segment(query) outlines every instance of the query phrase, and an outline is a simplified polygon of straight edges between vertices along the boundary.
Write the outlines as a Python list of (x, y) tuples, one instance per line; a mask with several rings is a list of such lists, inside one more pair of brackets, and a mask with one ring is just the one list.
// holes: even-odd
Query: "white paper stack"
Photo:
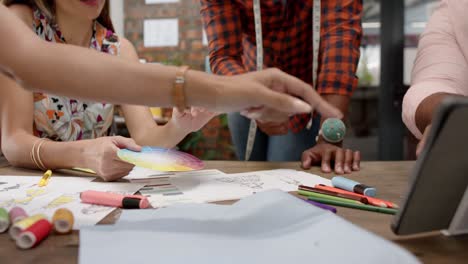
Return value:
[(211, 263), (367, 263), (419, 263), (417, 259), (408, 252), (394, 244), (364, 230), (329, 212), (311, 205), (282, 191), (267, 191), (253, 195), (238, 202), (231, 206), (207, 204), (182, 204), (155, 210), (125, 210), (119, 222), (113, 226), (99, 226), (83, 229), (80, 233), (79, 263), (198, 263), (202, 264)]
[(133, 182), (143, 183), (147, 185), (140, 190), (141, 194), (147, 196), (152, 206), (156, 208), (168, 206), (181, 203), (205, 203), (240, 199), (256, 193), (274, 189), (278, 189), (287, 192), (296, 191), (299, 185), (315, 186), (317, 184), (322, 184), (331, 185), (331, 181), (317, 175), (295, 170), (285, 169), (257, 171), (233, 174), (227, 174), (218, 170), (205, 170), (166, 174), (136, 167), (126, 178)]

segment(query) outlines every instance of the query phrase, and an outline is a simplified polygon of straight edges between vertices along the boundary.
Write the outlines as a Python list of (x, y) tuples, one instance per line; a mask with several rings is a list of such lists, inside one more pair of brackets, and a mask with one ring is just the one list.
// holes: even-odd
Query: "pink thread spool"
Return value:
[(9, 213), (10, 221), (13, 224), (23, 219), (28, 217), (28, 216), (24, 209), (20, 207), (13, 207), (10, 211)]

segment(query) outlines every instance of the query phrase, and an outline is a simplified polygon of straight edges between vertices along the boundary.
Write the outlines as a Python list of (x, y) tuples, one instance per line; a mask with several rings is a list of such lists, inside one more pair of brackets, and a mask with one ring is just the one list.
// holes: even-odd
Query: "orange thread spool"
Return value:
[(52, 221), (55, 232), (59, 234), (66, 234), (71, 232), (73, 228), (74, 221), (74, 217), (72, 212), (69, 210), (65, 208), (61, 208), (57, 210), (56, 211), (53, 216)]

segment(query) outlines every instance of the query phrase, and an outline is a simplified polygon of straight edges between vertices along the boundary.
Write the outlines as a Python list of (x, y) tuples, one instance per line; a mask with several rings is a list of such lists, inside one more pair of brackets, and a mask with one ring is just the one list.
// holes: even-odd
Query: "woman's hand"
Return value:
[(135, 151), (140, 151), (141, 147), (135, 143), (134, 139), (116, 136), (114, 137), (103, 137), (87, 141), (83, 155), (85, 155), (86, 164), (86, 168), (89, 168), (96, 172), (96, 174), (106, 181), (113, 181), (127, 175), (135, 165), (122, 161), (117, 155), (118, 149), (129, 149)]
[(310, 113), (314, 109), (318, 111), (323, 117), (331, 117), (342, 118), (342, 113), (323, 99), (312, 87), (299, 79), (283, 72), (277, 69), (271, 69), (234, 76), (212, 77), (219, 81), (211, 85), (217, 85), (217, 93), (215, 98), (204, 98), (208, 105), (212, 102), (216, 103), (207, 108), (211, 110), (221, 112), (231, 112), (240, 111), (247, 117), (265, 122), (284, 122), (289, 116), (300, 113)]
[(182, 113), (177, 110), (177, 108), (173, 108), (173, 112), (171, 121), (178, 130), (182, 130), (188, 134), (189, 133), (194, 132), (199, 130), (214, 117), (218, 114), (208, 111), (203, 108), (196, 107), (192, 107), (191, 109), (186, 110)]

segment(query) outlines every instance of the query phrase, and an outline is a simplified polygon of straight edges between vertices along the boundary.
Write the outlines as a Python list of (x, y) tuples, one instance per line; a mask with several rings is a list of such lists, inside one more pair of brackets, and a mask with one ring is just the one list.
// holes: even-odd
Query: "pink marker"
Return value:
[(117, 207), (128, 209), (141, 209), (148, 208), (150, 204), (147, 197), (139, 195), (123, 195), (114, 193), (89, 190), (81, 193), (80, 196), (82, 202), (85, 203)]

